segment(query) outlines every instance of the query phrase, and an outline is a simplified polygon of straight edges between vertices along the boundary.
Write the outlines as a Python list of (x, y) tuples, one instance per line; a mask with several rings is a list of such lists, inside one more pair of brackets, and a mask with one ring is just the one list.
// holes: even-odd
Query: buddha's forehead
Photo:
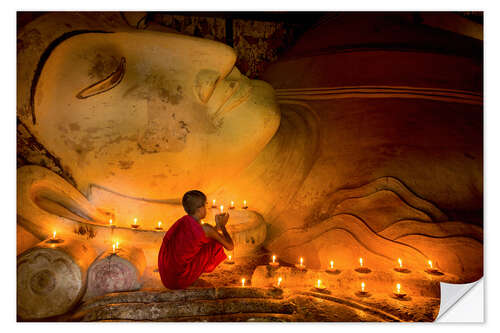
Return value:
[(138, 70), (159, 69), (181, 72), (197, 72), (202, 68), (210, 69), (220, 72), (221, 77), (227, 75), (233, 67), (236, 60), (236, 54), (233, 49), (224, 44), (209, 40), (177, 34), (153, 32), (146, 32), (86, 33), (74, 36), (63, 42), (55, 51), (53, 56), (65, 58), (70, 67), (87, 64), (100, 66), (115, 65), (122, 57), (126, 57), (127, 65), (136, 66)]

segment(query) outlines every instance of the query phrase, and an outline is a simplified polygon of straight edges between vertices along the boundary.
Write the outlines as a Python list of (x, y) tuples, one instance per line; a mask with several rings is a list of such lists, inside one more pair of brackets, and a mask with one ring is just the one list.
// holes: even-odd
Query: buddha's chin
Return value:
[(247, 119), (248, 131), (259, 134), (255, 144), (258, 146), (262, 146), (268, 143), (276, 132), (279, 126), (281, 116), (274, 89), (271, 85), (264, 81), (258, 80), (252, 80), (252, 93), (248, 100), (240, 106), (246, 109), (245, 115)]
[(280, 112), (275, 95), (275, 91), (271, 85), (263, 81), (257, 80), (251, 80), (252, 89), (251, 93), (247, 99), (224, 116), (223, 123), (219, 133), (219, 139), (213, 147), (223, 147), (225, 152), (224, 157), (231, 158), (232, 163), (237, 170), (241, 171), (250, 164), (265, 147), (276, 133), (280, 123)]

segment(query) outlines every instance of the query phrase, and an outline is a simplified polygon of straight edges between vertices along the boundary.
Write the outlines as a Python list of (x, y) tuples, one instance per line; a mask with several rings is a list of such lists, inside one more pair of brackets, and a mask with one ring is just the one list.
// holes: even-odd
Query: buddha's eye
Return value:
[(85, 88), (78, 93), (76, 97), (80, 99), (83, 99), (102, 93), (111, 89), (118, 85), (121, 81), (125, 73), (126, 65), (126, 61), (124, 57), (122, 57), (117, 69), (104, 79), (93, 84)]

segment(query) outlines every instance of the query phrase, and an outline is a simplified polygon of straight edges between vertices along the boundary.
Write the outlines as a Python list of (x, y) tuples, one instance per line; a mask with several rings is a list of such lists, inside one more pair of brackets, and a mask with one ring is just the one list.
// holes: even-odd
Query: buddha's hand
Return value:
[(218, 228), (226, 227), (225, 226), (227, 223), (229, 218), (229, 214), (226, 212), (225, 213), (219, 214), (218, 213), (215, 217), (216, 225)]

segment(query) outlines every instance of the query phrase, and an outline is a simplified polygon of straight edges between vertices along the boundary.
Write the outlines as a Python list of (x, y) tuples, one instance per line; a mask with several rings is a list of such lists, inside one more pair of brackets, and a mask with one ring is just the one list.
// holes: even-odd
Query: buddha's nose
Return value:
[(212, 95), (206, 104), (208, 108), (210, 117), (214, 120), (219, 119), (242, 103), (247, 100), (250, 95), (252, 88), (251, 81), (246, 76), (242, 75), (235, 65), (231, 72), (223, 79), (218, 81)]

